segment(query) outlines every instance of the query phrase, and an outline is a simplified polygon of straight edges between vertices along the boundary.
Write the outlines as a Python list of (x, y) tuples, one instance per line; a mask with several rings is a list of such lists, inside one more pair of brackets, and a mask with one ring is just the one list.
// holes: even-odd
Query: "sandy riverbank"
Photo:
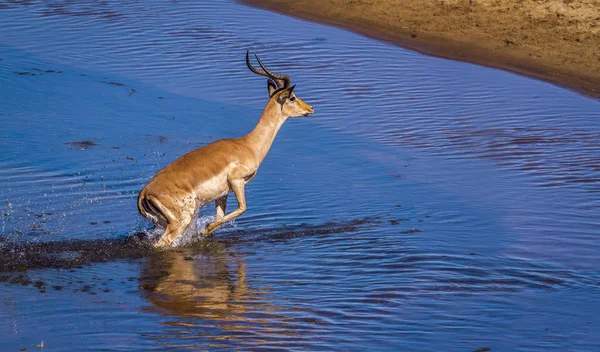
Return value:
[(600, 99), (600, 0), (439, 0), (293, 0), (240, 0), (245, 4), (341, 27), (379, 39), (393, 42), (402, 46), (428, 54), (504, 69), (551, 82)]

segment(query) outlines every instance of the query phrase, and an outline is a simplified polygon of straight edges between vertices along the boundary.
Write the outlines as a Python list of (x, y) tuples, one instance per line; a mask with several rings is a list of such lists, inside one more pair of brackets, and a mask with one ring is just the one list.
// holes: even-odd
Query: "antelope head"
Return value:
[(249, 55), (249, 51), (247, 51), (246, 58), (246, 62), (250, 70), (256, 74), (264, 76), (268, 78), (268, 89), (270, 100), (281, 106), (281, 112), (284, 117), (298, 117), (311, 115), (314, 111), (313, 107), (297, 97), (293, 91), (296, 85), (290, 86), (291, 80), (288, 75), (276, 74), (267, 69), (255, 53), (254, 55), (258, 63), (262, 69), (257, 69), (251, 65)]

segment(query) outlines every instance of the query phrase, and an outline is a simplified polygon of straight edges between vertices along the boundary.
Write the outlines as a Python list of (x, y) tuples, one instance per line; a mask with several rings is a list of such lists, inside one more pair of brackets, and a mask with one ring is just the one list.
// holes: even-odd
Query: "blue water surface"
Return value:
[[(8, 351), (41, 347), (56, 350), (272, 350), (471, 351), (487, 346), (494, 351), (595, 351), (600, 349), (600, 241), (600, 102), (552, 85), (493, 69), (426, 56), (337, 29), (239, 5), (229, 0), (194, 2), (0, 2), (0, 213), (0, 258), (29, 258), (14, 267), (0, 259), (0, 349)], [(247, 187), (248, 211), (208, 240), (186, 238), (186, 245), (165, 253), (116, 255), (115, 241), (149, 229), (152, 225), (136, 213), (136, 194), (156, 172), (182, 154), (221, 138), (241, 136), (252, 129), (268, 99), (265, 79), (248, 72), (244, 61), (245, 49), (255, 50), (272, 70), (291, 75), (297, 94), (316, 108), (314, 117), (286, 121), (255, 179)], [(34, 244), (50, 249), (53, 242), (59, 247), (33, 260), (25, 249)], [(215, 214), (212, 205), (203, 209), (200, 222)], [(106, 256), (90, 257), (79, 252), (91, 249)], [(229, 210), (237, 204), (230, 196)]]

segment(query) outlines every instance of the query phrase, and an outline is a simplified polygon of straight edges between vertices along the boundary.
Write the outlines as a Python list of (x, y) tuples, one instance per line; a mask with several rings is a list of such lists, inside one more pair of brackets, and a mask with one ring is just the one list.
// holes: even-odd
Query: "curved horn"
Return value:
[(271, 78), (265, 71), (257, 69), (251, 65), (249, 57), (249, 50), (247, 50), (246, 57), (246, 62), (249, 69), (253, 72), (259, 75), (265, 76), (266, 77)]
[(280, 74), (276, 74), (268, 70), (263, 64), (259, 58), (255, 53), (254, 55), (257, 61), (261, 67), (268, 76), (276, 81), (280, 89), (281, 88), (286, 88), (290, 86), (291, 80), (289, 76), (288, 75)]

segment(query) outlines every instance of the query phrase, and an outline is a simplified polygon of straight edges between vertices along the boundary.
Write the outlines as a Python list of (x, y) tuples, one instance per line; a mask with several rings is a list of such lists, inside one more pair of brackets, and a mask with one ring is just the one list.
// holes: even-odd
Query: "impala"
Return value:
[[(252, 67), (247, 50), (246, 62), (249, 69), (256, 74), (267, 77), (269, 100), (255, 128), (248, 134), (239, 138), (219, 140), (185, 154), (157, 173), (141, 191), (138, 197), (138, 211), (152, 222), (165, 230), (155, 247), (170, 246), (177, 237), (187, 231), (196, 231), (199, 208), (215, 200), (216, 218), (200, 232), (204, 235), (210, 235), (223, 224), (243, 214), (246, 210), (245, 185), (255, 176), (260, 165), (266, 156), (278, 131), (288, 117), (309, 116), (314, 112), (313, 108), (296, 96), (293, 92), (295, 85), (290, 87), (290, 78), (286, 75), (276, 74), (268, 70), (256, 55), (254, 55), (262, 70)], [(225, 216), (227, 197), (233, 191), (238, 203), (238, 208)]]

